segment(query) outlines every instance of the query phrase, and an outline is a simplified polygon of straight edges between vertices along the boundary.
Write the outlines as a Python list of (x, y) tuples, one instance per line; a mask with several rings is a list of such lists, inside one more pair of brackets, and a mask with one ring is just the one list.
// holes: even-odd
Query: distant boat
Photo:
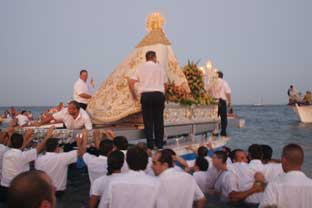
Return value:
[(296, 104), (293, 106), (292, 107), (294, 111), (297, 115), (300, 121), (300, 122), (305, 123), (312, 123), (312, 105), (304, 105), (300, 106), (297, 104)]
[(256, 106), (263, 106), (263, 101), (261, 96), (259, 99), (259, 102), (253, 105)]

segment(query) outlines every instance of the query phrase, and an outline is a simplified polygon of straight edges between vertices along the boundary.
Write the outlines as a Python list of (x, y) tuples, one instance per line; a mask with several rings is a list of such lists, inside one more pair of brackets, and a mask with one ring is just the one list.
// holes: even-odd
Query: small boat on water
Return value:
[(294, 111), (297, 115), (300, 121), (300, 122), (305, 123), (312, 123), (312, 105), (304, 105), (298, 106), (300, 105), (296, 104), (293, 106), (292, 107)]

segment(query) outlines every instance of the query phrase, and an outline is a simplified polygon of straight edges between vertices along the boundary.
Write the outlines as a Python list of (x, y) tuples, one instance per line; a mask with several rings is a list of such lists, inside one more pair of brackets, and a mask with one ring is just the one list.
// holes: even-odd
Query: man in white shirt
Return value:
[(2, 190), (4, 190), (4, 196), (8, 186), (9, 187), (11, 182), (14, 177), (23, 172), (28, 171), (30, 167), (29, 163), (37, 158), (37, 154), (38, 154), (44, 150), (44, 147), (47, 140), (52, 134), (54, 128), (50, 128), (47, 133), (46, 137), (39, 143), (35, 149), (32, 149), (24, 151), (22, 150), (29, 145), (32, 140), (33, 129), (27, 130), (24, 136), (20, 134), (15, 133), (10, 137), (11, 144), (10, 149), (5, 152), (3, 158), (2, 171), (2, 175), (1, 182)]
[[(80, 73), (80, 78), (75, 82), (74, 86), (73, 99), (77, 102), (78, 102), (81, 108), (85, 110), (86, 110), (88, 102), (92, 98), (87, 81), (88, 77), (88, 71), (86, 70), (81, 70)], [(93, 80), (91, 80), (91, 85), (93, 85)]]
[(87, 138), (88, 137), (84, 138), (83, 148), (82, 146), (83, 154), (83, 160), (85, 163), (88, 169), (90, 184), (91, 186), (95, 180), (100, 177), (107, 174), (107, 157), (113, 150), (113, 141), (105, 138), (101, 138), (101, 134), (96, 130), (94, 130), (94, 132), (93, 137), (96, 149), (98, 150), (99, 156), (94, 155), (87, 152), (86, 153), (87, 147), (86, 149), (87, 143)]
[[(81, 139), (78, 135), (76, 139), (77, 140), (77, 144), (79, 151), (75, 150), (68, 152), (61, 152), (61, 148), (59, 144), (59, 139), (55, 138), (50, 138), (47, 140), (45, 148), (46, 152), (45, 154), (38, 157), (35, 162), (35, 167), (37, 170), (41, 170), (47, 173), (51, 177), (58, 196), (61, 196), (66, 189), (67, 179), (68, 166), (73, 163), (77, 162), (77, 157), (81, 154), (82, 144)], [(83, 135), (87, 134), (85, 131)]]
[(207, 184), (209, 180), (207, 172), (209, 165), (208, 161), (203, 157), (197, 157), (194, 164), (193, 169), (194, 171), (193, 176), (198, 185), (203, 193), (206, 194), (208, 193), (208, 184)]
[(88, 130), (92, 130), (92, 123), (89, 116), (87, 112), (81, 108), (80, 107), (79, 102), (78, 104), (76, 101), (72, 101), (68, 103), (68, 107), (63, 109), (59, 112), (55, 113), (52, 115), (48, 114), (46, 118), (41, 122), (43, 124), (48, 123), (52, 120), (56, 120), (58, 122), (63, 122), (67, 129), (80, 129), (85, 128)]
[(286, 174), (279, 176), (273, 181), (268, 184), (265, 190), (263, 198), (259, 206), (260, 208), (271, 207), (277, 207), (290, 208), (294, 207), (299, 208), (306, 208), (312, 206), (312, 179), (308, 178), (301, 170), (303, 164), (304, 158), (304, 153), (302, 148), (297, 144), (288, 144), (283, 148), (282, 157), (282, 165), (283, 169)]
[(169, 207), (168, 202), (163, 190), (161, 189), (159, 180), (151, 176), (147, 175), (144, 171), (146, 168), (148, 161), (148, 156), (146, 152), (140, 148), (136, 147), (132, 147), (127, 151), (126, 160), (128, 164), (130, 171), (115, 178), (110, 181), (107, 191), (102, 195), (99, 207), (100, 208), (112, 207), (117, 208), (129, 207), (144, 208), (165, 208)]
[(272, 181), (278, 176), (285, 173), (283, 172), (281, 161), (272, 159), (273, 150), (272, 149), (269, 145), (260, 145), (262, 146), (263, 154), (263, 159), (264, 167), (263, 174), (267, 183)]
[(108, 186), (110, 181), (117, 177), (121, 174), (121, 168), (123, 167), (125, 155), (119, 150), (114, 150), (116, 151), (111, 152), (107, 158), (107, 175), (104, 175), (96, 179), (91, 185), (90, 191), (89, 208), (96, 208), (101, 197), (106, 191), (107, 193)]
[[(139, 92), (141, 96), (141, 101), (145, 135), (147, 139), (147, 144), (148, 148), (153, 149), (155, 144), (157, 148), (163, 148), (164, 127), (164, 123), (163, 114), (165, 102), (165, 71), (164, 67), (157, 63), (156, 53), (153, 51), (148, 51), (146, 54), (146, 60), (147, 62), (139, 66), (129, 82), (129, 86), (134, 99), (137, 100), (137, 96), (135, 92), (135, 85), (138, 81), (139, 87)], [(154, 139), (154, 133), (155, 135), (155, 142)]]
[[(119, 150), (123, 153), (126, 158), (126, 155), (128, 147), (128, 141), (126, 137), (122, 136), (117, 136), (113, 138), (114, 148)], [(122, 173), (124, 173), (128, 172), (129, 169), (127, 164), (126, 161), (123, 165), (122, 169)]]
[(227, 129), (227, 106), (231, 107), (231, 89), (228, 83), (223, 78), (223, 73), (220, 71), (218, 71), (218, 78), (215, 83), (214, 83), (209, 86), (209, 90), (214, 98), (219, 99), (218, 114), (221, 118), (221, 133), (220, 131), (221, 136), (227, 136), (226, 127)]
[(163, 150), (156, 153), (153, 158), (153, 168), (155, 175), (159, 177), (161, 184), (161, 191), (167, 196), (169, 203), (169, 207), (174, 208), (186, 208), (193, 207), (193, 203), (195, 202), (197, 208), (201, 208), (205, 206), (206, 199), (203, 193), (200, 189), (195, 180), (192, 176), (184, 172), (174, 170), (173, 165), (172, 154), (168, 151)]

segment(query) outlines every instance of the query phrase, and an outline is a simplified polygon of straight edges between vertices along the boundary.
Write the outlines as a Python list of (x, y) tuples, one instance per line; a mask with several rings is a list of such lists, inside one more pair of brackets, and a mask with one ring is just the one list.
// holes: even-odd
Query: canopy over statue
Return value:
[(145, 62), (145, 54), (147, 51), (152, 50), (156, 52), (159, 63), (163, 65), (166, 70), (166, 74), (170, 82), (174, 82), (174, 84), (187, 92), (191, 92), (187, 81), (172, 50), (171, 44), (165, 34), (163, 29), (164, 19), (158, 12), (151, 14), (147, 19), (147, 25), (148, 33), (124, 62), (115, 69), (104, 82), (96, 92), (90, 101), (87, 110), (94, 124), (102, 124), (115, 122), (128, 116), (137, 113), (141, 111), (141, 106), (139, 100), (135, 101), (132, 96), (128, 84), (128, 78), (133, 75), (138, 65)]

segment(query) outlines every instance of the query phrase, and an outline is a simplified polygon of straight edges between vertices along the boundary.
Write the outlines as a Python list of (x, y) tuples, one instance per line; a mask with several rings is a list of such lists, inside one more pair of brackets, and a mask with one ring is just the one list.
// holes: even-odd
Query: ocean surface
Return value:
[[(263, 106), (249, 106), (235, 106), (234, 109), (236, 114), (246, 120), (246, 125), (243, 129), (229, 128), (228, 132), (231, 139), (227, 145), (231, 148), (240, 148), (247, 149), (249, 145), (256, 143), (259, 144), (269, 144), (273, 149), (273, 157), (279, 159), (280, 157), (283, 146), (289, 143), (297, 143), (303, 147), (305, 154), (305, 159), (303, 169), (307, 176), (312, 177), (312, 124), (305, 124), (299, 123), (295, 113), (293, 112), (291, 108), (285, 105)], [(85, 207), (87, 200), (89, 189), (89, 183), (86, 169), (78, 169), (74, 166), (72, 166), (69, 171), (68, 178), (68, 188), (62, 199), (57, 202), (59, 202), (57, 207), (71, 207), (76, 208), (81, 207)], [(245, 206), (230, 205), (211, 198), (209, 203), (208, 201), (207, 207), (247, 207)], [(42, 112), (50, 107), (18, 107), (17, 110), (30, 110), (36, 118)], [(7, 109), (6, 107), (0, 107), (0, 113)]]

